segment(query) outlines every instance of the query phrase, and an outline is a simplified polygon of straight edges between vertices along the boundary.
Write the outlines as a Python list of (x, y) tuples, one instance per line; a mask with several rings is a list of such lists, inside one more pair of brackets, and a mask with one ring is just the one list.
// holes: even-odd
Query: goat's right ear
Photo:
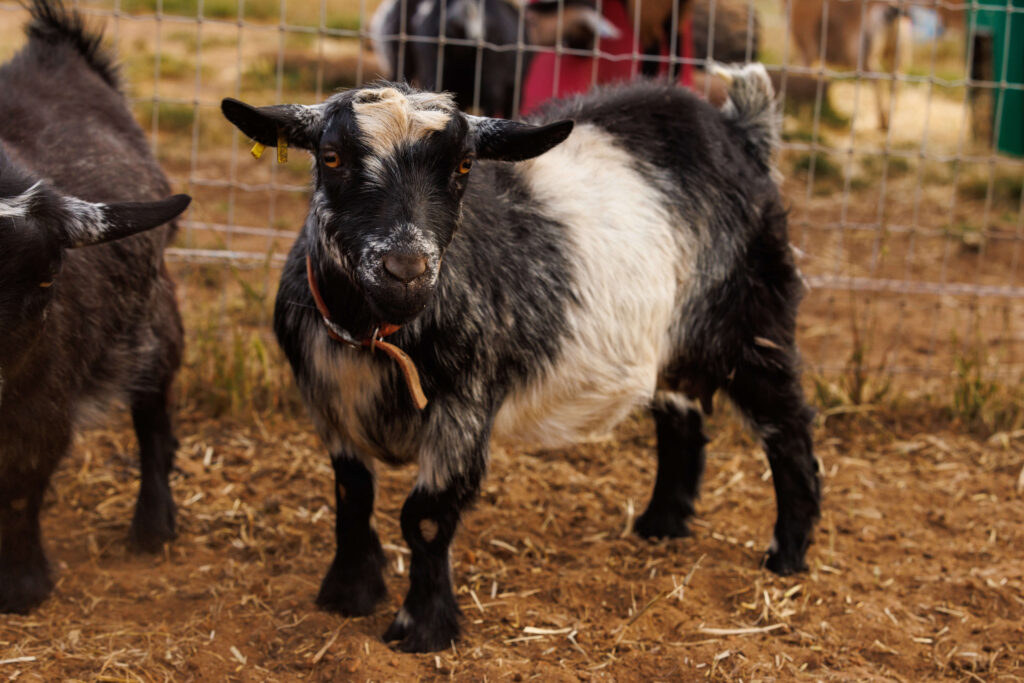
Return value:
[(224, 98), (221, 105), (222, 113), (233, 124), (252, 139), (266, 146), (273, 146), (277, 144), (279, 131), (283, 132), (290, 146), (311, 150), (317, 149), (322, 130), (324, 105), (304, 105), (292, 104), (255, 107), (232, 98)]
[(94, 245), (127, 237), (159, 226), (177, 217), (187, 208), (191, 201), (191, 196), (180, 194), (162, 200), (145, 202), (95, 203), (68, 196), (62, 197), (60, 203), (65, 217), (60, 223), (63, 230), (61, 237), (64, 246), (70, 248)]
[(477, 156), (482, 159), (493, 159), (507, 161), (520, 161), (536, 157), (546, 152), (566, 139), (572, 131), (574, 123), (571, 119), (540, 126), (495, 118), (468, 116), (471, 132), (474, 137)]

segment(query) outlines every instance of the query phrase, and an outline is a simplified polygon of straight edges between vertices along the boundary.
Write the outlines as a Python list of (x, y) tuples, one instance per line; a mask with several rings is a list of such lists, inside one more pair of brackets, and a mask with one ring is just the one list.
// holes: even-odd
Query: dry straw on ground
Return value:
[(131, 555), (124, 544), (135, 489), (134, 443), (126, 426), (88, 432), (60, 471), (43, 520), (59, 581), (53, 598), (31, 616), (5, 616), (0, 627), (0, 674), (28, 680), (394, 680), (410, 678), (600, 680), (827, 680), (971, 678), (1011, 680), (1024, 669), (1024, 571), (1021, 564), (1023, 495), (1016, 489), (1024, 436), (1004, 433), (989, 444), (955, 434), (891, 425), (897, 437), (880, 436), (854, 415), (817, 434), (825, 478), (825, 511), (806, 575), (782, 579), (758, 569), (774, 510), (766, 466), (756, 446), (726, 420), (718, 420), (694, 538), (653, 544), (620, 534), (629, 506), (643, 506), (654, 470), (652, 426), (646, 419), (633, 419), (610, 441), (560, 452), (497, 451), (482, 497), (452, 547), (456, 590), (465, 617), (466, 639), (437, 655), (400, 655), (378, 640), (407, 586), (408, 558), (397, 524), (401, 502), (413, 479), (413, 471), (381, 471), (378, 525), (388, 559), (389, 598), (371, 618), (345, 619), (316, 610), (312, 600), (333, 552), (329, 462), (302, 419), (267, 419), (259, 424), (210, 421), (187, 414), (180, 428), (185, 437), (174, 482), (181, 536), (159, 557)]

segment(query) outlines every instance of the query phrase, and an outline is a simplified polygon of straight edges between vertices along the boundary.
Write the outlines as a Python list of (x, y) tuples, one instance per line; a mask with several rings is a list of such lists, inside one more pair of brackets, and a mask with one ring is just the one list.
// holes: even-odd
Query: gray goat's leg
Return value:
[[(25, 613), (44, 601), (54, 587), (50, 576), (48, 563), (42, 547), (39, 514), (43, 496), (50, 476), (32, 476), (12, 477), (7, 480), (7, 485), (0, 487), (0, 613)], [(17, 487), (11, 486), (16, 481)]]
[(343, 452), (331, 457), (335, 475), (336, 522), (336, 553), (328, 572), (322, 582), (316, 601), (320, 607), (347, 616), (363, 616), (371, 614), (376, 606), (387, 595), (382, 573), (386, 561), (378, 536), (370, 523), (373, 512), (375, 494), (373, 474), (360, 460)]
[(169, 407), (169, 379), (153, 391), (137, 392), (132, 395), (130, 404), (133, 423), (139, 444), (140, 460), (140, 489), (130, 530), (130, 541), (133, 546), (147, 552), (158, 552), (164, 544), (175, 537), (175, 507), (169, 484), (169, 476), (178, 446), (178, 442), (173, 433)]
[(698, 409), (684, 401), (680, 395), (659, 392), (651, 409), (656, 425), (658, 465), (653, 493), (646, 511), (637, 518), (634, 525), (634, 532), (645, 538), (682, 537), (691, 535), (686, 520), (695, 513), (694, 505), (705, 464), (704, 448), (707, 441), (702, 430), (702, 416)]

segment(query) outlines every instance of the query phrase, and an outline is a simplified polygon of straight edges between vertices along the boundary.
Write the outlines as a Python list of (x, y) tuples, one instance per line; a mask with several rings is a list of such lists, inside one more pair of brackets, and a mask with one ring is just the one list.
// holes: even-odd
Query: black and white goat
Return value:
[[(658, 465), (652, 500), (634, 526), (641, 537), (685, 537), (704, 464), (702, 418), (717, 388), (726, 392), (762, 440), (773, 472), (779, 510), (766, 567), (782, 575), (802, 570), (819, 504), (819, 484), (794, 343), (795, 316), (802, 289), (788, 243), (785, 211), (772, 175), (770, 156), (778, 128), (771, 85), (761, 65), (725, 72), (732, 83), (729, 102), (722, 112), (678, 88), (641, 82), (553, 105), (533, 124), (465, 116), (448, 97), (385, 82), (335, 95), (322, 104), (255, 107), (227, 98), (221, 106), (228, 119), (261, 144), (274, 144), (279, 134), (314, 154), (312, 206), (282, 274), (274, 327), (335, 467), (338, 548), (316, 602), (347, 615), (367, 615), (385, 595), (382, 547), (370, 522), (374, 500), (373, 461), (419, 464), (419, 477), (401, 512), (401, 530), (412, 552), (409, 593), (384, 638), (406, 651), (446, 648), (459, 632), (447, 553), (461, 513), (478, 494), (492, 437), (554, 447), (605, 433), (638, 405), (650, 405), (657, 425)], [(402, 348), (421, 373), (418, 379), (395, 347)]]
[[(513, 0), (383, 0), (370, 22), (375, 51), (382, 66), (392, 79), (402, 78), (426, 90), (444, 90), (453, 93), (458, 107), (469, 108), (475, 104), (474, 94), (479, 91), (479, 109), (485, 116), (514, 116), (513, 109), (516, 77), (526, 73), (532, 53), (525, 51), (519, 59), (515, 48), (519, 44), (521, 7)], [(504, 49), (481, 48), (479, 66), (477, 60), (478, 40)], [(439, 48), (439, 39), (447, 41)], [(413, 40), (404, 39), (405, 35), (412, 36)]]
[(184, 210), (190, 201), (184, 194), (152, 202), (169, 194), (169, 186), (117, 87), (117, 75), (99, 45), (100, 36), (86, 31), (79, 16), (57, 3), (34, 1), (27, 45), (0, 69), (0, 287), (0, 612), (24, 612), (44, 600), (53, 586), (40, 536), (39, 511), (50, 477), (70, 443), (75, 425), (118, 395), (128, 398), (140, 446), (141, 486), (129, 537), (140, 548), (156, 552), (174, 533), (174, 508), (167, 480), (177, 443), (170, 428), (167, 393), (181, 358), (182, 330), (171, 283), (161, 254), (174, 229), (166, 224)]

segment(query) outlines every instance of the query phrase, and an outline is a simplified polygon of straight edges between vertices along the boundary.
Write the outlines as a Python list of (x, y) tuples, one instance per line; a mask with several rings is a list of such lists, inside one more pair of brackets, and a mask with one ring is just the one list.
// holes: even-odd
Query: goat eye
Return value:
[(458, 173), (464, 175), (468, 173), (472, 167), (473, 163), (473, 159), (470, 157), (465, 157), (460, 163), (458, 169)]
[(53, 280), (48, 280), (50, 281), (44, 281), (39, 283), (39, 287), (42, 288), (48, 288), (52, 286), (53, 284)]
[(338, 168), (341, 162), (340, 157), (336, 152), (331, 151), (323, 152), (322, 160), (325, 165), (330, 168)]

